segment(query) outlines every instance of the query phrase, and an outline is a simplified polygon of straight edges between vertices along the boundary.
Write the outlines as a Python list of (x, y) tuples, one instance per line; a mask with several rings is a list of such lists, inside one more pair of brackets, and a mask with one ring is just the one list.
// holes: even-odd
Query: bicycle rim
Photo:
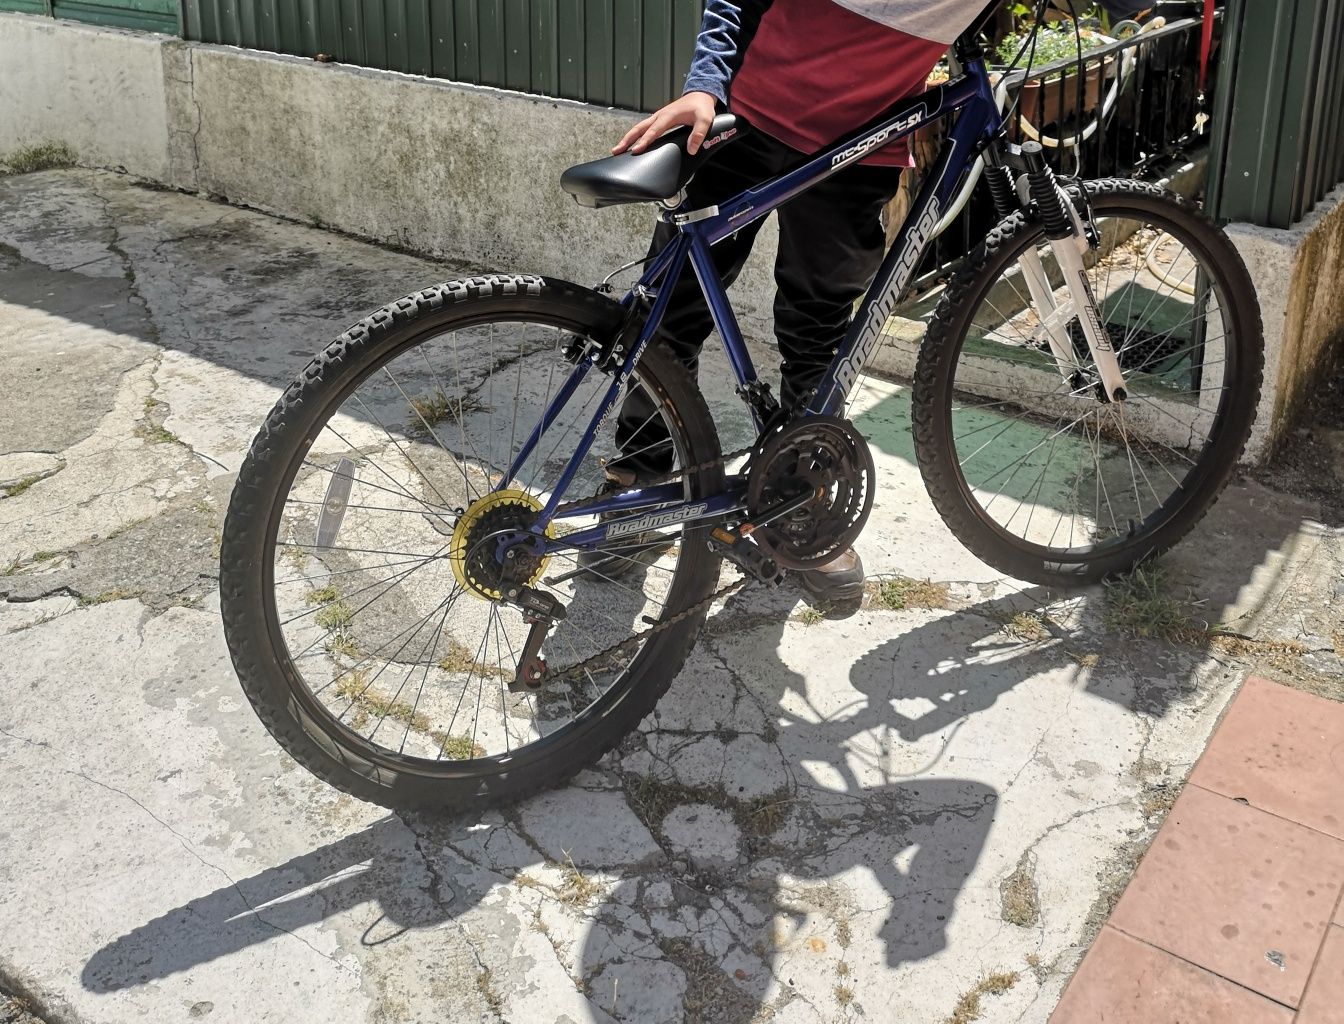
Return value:
[[(309, 425), (271, 515), (263, 562), (266, 611), (273, 644), (297, 701), (359, 755), (402, 772), (451, 777), (494, 774), (523, 760), (541, 757), (616, 701), (637, 675), (640, 660), (656, 653), (657, 638), (570, 674), (567, 670), (691, 603), (697, 584), (683, 529), (666, 529), (657, 543), (612, 548), (609, 555), (629, 571), (580, 570), (576, 551), (556, 553), (537, 570), (532, 585), (559, 598), (568, 611), (542, 647), (553, 679), (534, 692), (509, 692), (529, 628), (518, 610), (491, 597), (499, 591), (467, 566), (464, 524), (487, 536), (501, 510), (524, 518), (542, 505), (611, 380), (592, 371), (540, 438), (533, 453), (507, 480), (507, 467), (572, 368), (559, 353), (573, 336), (556, 324), (516, 319), (463, 324), (411, 338), (355, 373)], [(640, 429), (665, 428), (661, 449), (672, 469), (688, 464), (687, 437), (662, 395)], [(587, 455), (565, 497), (587, 496), (602, 484), (602, 460), (617, 453), (609, 430)], [(658, 395), (659, 384), (638, 368), (625, 389)], [(560, 535), (596, 522), (589, 516), (553, 524)]]
[(969, 296), (946, 393), (945, 430), (962, 500), (981, 524), (1005, 546), (1047, 564), (1071, 565), (1138, 560), (1184, 516), (1203, 514), (1244, 443), (1244, 429), (1234, 425), (1233, 397), (1242, 383), (1243, 345), (1230, 278), (1219, 255), (1197, 228), (1118, 198), (1101, 198), (1094, 209), (1102, 245), (1085, 260), (1102, 319), (1126, 377), (1128, 400), (1106, 404), (1077, 317), (1064, 322), (1072, 361), (1061, 370), (1022, 275), (1020, 257), (1033, 250), (1040, 257), (1059, 305), (1071, 301), (1050, 247), (1035, 226), (1010, 239)]

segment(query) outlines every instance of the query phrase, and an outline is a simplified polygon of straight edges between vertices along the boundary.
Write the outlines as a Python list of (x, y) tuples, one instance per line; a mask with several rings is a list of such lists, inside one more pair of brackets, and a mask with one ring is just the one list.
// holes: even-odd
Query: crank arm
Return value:
[(722, 553), (749, 575), (770, 586), (775, 586), (782, 582), (786, 574), (775, 560), (749, 538), (754, 531), (825, 495), (824, 489), (818, 488), (782, 502), (739, 524), (734, 531), (718, 526), (711, 531), (710, 547)]

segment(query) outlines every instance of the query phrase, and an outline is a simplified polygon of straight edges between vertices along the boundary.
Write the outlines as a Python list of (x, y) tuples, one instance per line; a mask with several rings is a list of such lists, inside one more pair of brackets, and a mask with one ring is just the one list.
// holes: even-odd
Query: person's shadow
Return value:
[[(824, 930), (843, 947), (859, 927), (878, 939), (887, 970), (925, 959), (946, 948), (959, 897), (982, 855), (998, 806), (998, 792), (984, 781), (938, 774), (942, 753), (906, 772), (879, 751), (908, 752), (912, 746), (939, 747), (931, 738), (986, 710), (1020, 681), (1066, 662), (1072, 650), (1055, 635), (1031, 643), (1004, 632), (1004, 622), (1044, 601), (1044, 591), (1030, 591), (929, 618), (858, 656), (844, 680), (793, 670), (779, 655), (794, 597), (787, 591), (737, 594), (707, 625), (704, 657), (722, 662), (775, 726), (769, 737), (787, 776), (786, 812), (767, 830), (745, 835), (737, 864), (698, 864), (697, 852), (668, 849), (656, 820), (649, 822), (665, 853), (609, 891), (575, 957), (573, 973), (591, 983), (594, 1019), (608, 1019), (596, 993), (621, 992), (616, 1019), (652, 1021), (639, 1002), (651, 969), (647, 955), (625, 955), (612, 935), (629, 924), (624, 908), (653, 882), (670, 882), (678, 904), (716, 915), (716, 893), (731, 892), (741, 912), (731, 946), (756, 959), (740, 977), (722, 969), (722, 950), (696, 951), (697, 934), (661, 945), (663, 953), (691, 979), (703, 977), (706, 954), (719, 964), (713, 1020), (749, 1021), (787, 984), (802, 936)], [(379, 912), (359, 940), (364, 948), (394, 943), (409, 930), (434, 928), (473, 907), (500, 879), (450, 881), (425, 851), (451, 849), (473, 823), (466, 818), (394, 817), (204, 895), (108, 943), (87, 962), (81, 978), (87, 990), (106, 992), (151, 982), (373, 903)], [(703, 683), (691, 665), (663, 702), (701, 701)], [(603, 765), (631, 791), (641, 778), (615, 757)], [(871, 943), (849, 954), (856, 970), (873, 969)], [(1098, 694), (1133, 707), (1134, 689), (1108, 692), (1103, 681)], [(637, 733), (624, 748), (626, 757), (662, 733)], [(591, 823), (574, 819), (570, 826), (578, 848)], [(1149, 695), (1142, 710), (1163, 712)]]

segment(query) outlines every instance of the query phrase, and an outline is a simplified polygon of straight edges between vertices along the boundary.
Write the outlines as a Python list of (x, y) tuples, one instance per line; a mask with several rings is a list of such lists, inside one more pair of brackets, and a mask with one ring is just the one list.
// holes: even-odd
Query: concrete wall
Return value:
[(168, 179), (168, 131), (162, 51), (168, 36), (94, 29), (34, 16), (0, 13), (0, 157), (22, 147), (61, 140), (72, 146), (83, 164), (123, 169), (130, 173), (160, 181)]
[[(282, 215), (468, 263), (475, 269), (545, 273), (590, 285), (646, 251), (655, 211), (649, 205), (585, 211), (558, 189), (559, 175), (569, 165), (603, 155), (636, 115), (571, 102), (231, 48), (187, 43), (169, 37), (103, 30), (31, 16), (0, 13), (0, 155), (35, 141), (65, 141), (85, 165), (107, 166)], [(773, 298), (770, 266), (776, 235), (769, 225), (734, 293), (746, 326), (761, 331)]]
[(1258, 462), (1266, 457), (1284, 429), (1291, 424), (1296, 406), (1306, 392), (1317, 368), (1344, 353), (1344, 187), (1335, 190), (1301, 223), (1288, 231), (1233, 224), (1228, 231), (1246, 262), (1260, 297), (1266, 347), (1265, 383), (1255, 430), (1247, 454), (1248, 461)]
[[(591, 284), (645, 251), (655, 212), (644, 205), (589, 212), (558, 189), (559, 174), (570, 164), (600, 156), (633, 120), (629, 113), (410, 76), (86, 26), (26, 15), (0, 14), (0, 155), (44, 140), (66, 142), (84, 165), (109, 167), (290, 217), (467, 263), (475, 269), (539, 272)], [(1305, 223), (1288, 232), (1239, 227), (1232, 231), (1261, 294), (1268, 348), (1265, 395), (1248, 458), (1260, 459), (1288, 416), (1303, 375), (1344, 327), (1344, 305), (1335, 292), (1344, 275), (1344, 195), (1337, 193)], [(770, 222), (733, 294), (747, 332), (764, 336), (774, 293), (770, 270), (777, 236)], [(879, 368), (900, 353), (882, 353)], [(407, 281), (408, 291), (428, 282)]]

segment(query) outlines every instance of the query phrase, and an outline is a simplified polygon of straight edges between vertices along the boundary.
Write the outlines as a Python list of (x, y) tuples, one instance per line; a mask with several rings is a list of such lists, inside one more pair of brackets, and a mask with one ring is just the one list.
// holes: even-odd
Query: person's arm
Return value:
[(727, 104), (729, 83), (741, 64), (747, 46), (754, 35), (761, 19), (774, 0), (708, 0), (683, 93), (695, 91), (711, 94), (719, 103)]
[(616, 154), (624, 152), (641, 153), (652, 142), (671, 128), (687, 124), (693, 128), (687, 143), (687, 153), (695, 154), (707, 135), (719, 104), (726, 104), (730, 82), (741, 64), (745, 50), (772, 0), (708, 0), (682, 96), (636, 124), (611, 151)]

